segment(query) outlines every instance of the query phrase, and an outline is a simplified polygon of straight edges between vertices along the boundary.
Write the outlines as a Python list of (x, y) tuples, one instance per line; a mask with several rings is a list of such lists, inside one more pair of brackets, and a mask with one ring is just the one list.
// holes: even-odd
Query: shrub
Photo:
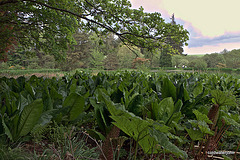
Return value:
[(233, 69), (231, 68), (221, 68), (220, 71), (226, 73), (232, 73)]
[(37, 62), (31, 62), (28, 66), (29, 69), (37, 69), (41, 68), (38, 64)]
[(8, 69), (9, 67), (9, 65), (5, 62), (1, 62), (0, 65), (0, 69)]

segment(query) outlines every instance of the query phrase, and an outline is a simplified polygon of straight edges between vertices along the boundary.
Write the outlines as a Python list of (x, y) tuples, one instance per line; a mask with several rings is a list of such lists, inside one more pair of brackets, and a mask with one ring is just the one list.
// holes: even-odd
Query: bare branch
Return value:
[(18, 3), (20, 1), (16, 0), (9, 0), (5, 1), (0, 1), (0, 5), (3, 5), (11, 3)]

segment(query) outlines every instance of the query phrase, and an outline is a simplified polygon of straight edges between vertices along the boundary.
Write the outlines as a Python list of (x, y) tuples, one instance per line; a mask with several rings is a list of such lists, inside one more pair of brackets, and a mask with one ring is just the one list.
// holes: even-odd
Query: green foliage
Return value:
[(137, 116), (123, 109), (123, 107), (117, 108), (107, 97), (105, 98), (104, 99), (106, 104), (112, 116), (111, 117), (115, 122), (112, 123), (115, 125), (128, 135), (134, 139), (141, 146), (144, 151), (144, 152), (149, 154), (158, 152), (158, 150), (162, 150), (160, 148), (156, 147), (157, 145), (158, 144), (168, 151), (175, 154), (185, 158), (187, 158), (187, 154), (179, 149), (169, 141), (167, 137), (164, 133), (168, 133), (168, 127), (164, 125), (158, 124), (151, 120), (144, 120)]
[(118, 69), (119, 65), (118, 59), (116, 53), (111, 53), (109, 54), (108, 54), (106, 58), (104, 60), (104, 68), (107, 70), (114, 70)]
[(149, 65), (150, 64), (137, 64), (136, 66), (137, 70), (145, 72), (148, 72), (150, 70)]
[(29, 160), (32, 159), (33, 155), (32, 153), (28, 153), (28, 152), (19, 147), (13, 148), (11, 148), (4, 144), (0, 144), (0, 159), (5, 160), (13, 160), (18, 159), (16, 160), (26, 159), (24, 160), (29, 159)]
[(132, 64), (135, 57), (134, 52), (133, 54), (131, 50), (127, 48), (128, 47), (124, 45), (119, 47), (117, 55), (119, 60), (119, 64), (120, 68), (132, 68)]
[(172, 67), (172, 57), (170, 51), (170, 49), (168, 48), (164, 48), (161, 52), (160, 58), (160, 62), (158, 63), (160, 63), (160, 67)]
[(54, 69), (55, 67), (55, 60), (53, 56), (49, 55), (45, 55), (41, 57), (41, 61), (44, 63), (41, 64), (42, 68)]
[(163, 80), (163, 84), (161, 89), (162, 95), (163, 98), (172, 97), (175, 102), (176, 98), (176, 88), (173, 83), (168, 79), (170, 78), (164, 78)]
[(165, 125), (173, 127), (177, 127), (176, 128), (178, 131), (181, 127), (182, 126), (178, 125), (179, 121), (182, 117), (182, 115), (180, 111), (183, 104), (182, 104), (181, 100), (177, 100), (179, 101), (174, 105), (174, 103), (171, 96), (167, 98), (163, 99), (159, 104), (155, 103), (152, 106), (152, 118), (155, 120), (163, 122)]
[(238, 49), (239, 50), (234, 49), (234, 50), (224, 53), (223, 55), (226, 61), (226, 67), (229, 68), (240, 68), (240, 50)]
[(232, 93), (231, 91), (226, 91), (224, 92), (220, 90), (213, 90), (212, 89), (211, 94), (213, 98), (212, 100), (214, 104), (218, 104), (220, 106), (228, 105), (230, 106), (234, 106), (238, 105), (236, 103), (236, 98)]
[(101, 52), (97, 50), (93, 50), (91, 56), (92, 54), (92, 59), (90, 63), (92, 67), (99, 69), (103, 69), (103, 66), (104, 62), (103, 61), (105, 57), (102, 52)]
[(16, 114), (15, 112), (14, 116), (5, 114), (2, 117), (2, 122), (4, 129), (4, 134), (6, 134), (10, 140), (14, 141), (23, 136), (27, 135), (33, 128), (37, 123), (41, 115), (43, 107), (42, 100), (40, 99), (38, 99), (27, 105), (25, 105), (21, 112)]
[(207, 69), (207, 63), (203, 60), (201, 59), (197, 59), (192, 62), (194, 65), (193, 67), (196, 69), (201, 70), (205, 69), (206, 67)]
[(19, 136), (24, 136), (28, 134), (32, 129), (38, 121), (41, 115), (43, 108), (42, 100), (41, 99), (37, 99), (39, 100), (36, 100), (32, 103), (24, 107), (20, 116), (18, 127), (18, 131), (17, 132)]
[(224, 64), (226, 64), (226, 61), (223, 55), (221, 54), (215, 53), (211, 53), (213, 54), (207, 54), (202, 57), (205, 61), (207, 63), (207, 67), (210, 68), (217, 68), (217, 65), (221, 63)]
[(186, 130), (188, 133), (191, 139), (195, 141), (196, 140), (202, 140), (205, 136), (206, 134), (213, 135), (214, 135), (214, 132), (210, 130), (209, 126), (208, 125), (208, 124), (212, 124), (212, 121), (206, 116), (208, 115), (203, 114), (197, 110), (194, 110), (193, 112), (195, 115), (197, 120), (189, 120), (189, 124), (190, 123), (192, 127), (190, 128), (186, 128)]
[[(34, 47), (38, 50), (47, 53), (53, 54), (57, 60), (63, 58), (62, 53), (68, 49), (68, 44), (74, 44), (73, 33), (79, 28), (85, 31), (94, 31), (95, 33), (104, 35), (108, 32), (112, 32), (121, 40), (126, 44), (129, 44), (152, 50), (168, 45), (170, 47), (172, 46), (168, 43), (166, 44), (171, 33), (171, 40), (177, 44), (184, 44), (189, 39), (187, 31), (180, 25), (175, 25), (165, 22), (160, 13), (146, 13), (141, 6), (139, 9), (132, 9), (130, 1), (126, 0), (117, 1), (115, 0), (108, 0), (103, 3), (99, 1), (94, 2), (86, 1), (65, 1), (59, 0), (55, 1), (51, 0), (42, 2), (36, 1), (13, 1), (2, 1), (0, 4), (2, 10), (1, 17), (2, 24), (0, 30), (7, 30), (4, 32), (0, 32), (2, 37), (1, 42), (1, 51), (7, 50), (7, 47), (13, 43), (11, 40), (17, 39), (20, 46), (26, 50)], [(37, 25), (30, 25), (32, 24), (39, 24)]]
[(35, 159), (96, 159), (99, 157), (99, 153), (100, 152), (96, 151), (96, 147), (90, 148), (88, 147), (87, 142), (87, 136), (83, 134), (84, 135), (77, 135), (77, 134), (74, 127), (72, 128), (61, 126), (59, 126), (55, 124), (53, 127), (51, 127), (48, 134), (49, 134), (51, 142), (48, 146), (50, 148), (46, 148), (42, 154), (40, 156), (36, 155)]
[[(239, 127), (239, 108), (235, 102), (240, 93), (239, 91), (240, 83), (239, 79), (226, 75), (204, 74), (188, 73), (174, 74), (152, 73), (123, 71), (113, 72), (100, 72), (96, 75), (80, 71), (72, 75), (67, 75), (61, 78), (48, 78), (32, 76), (28, 78), (20, 77), (16, 79), (3, 77), (0, 78), (0, 128), (1, 140), (14, 143), (30, 136), (38, 143), (43, 139), (47, 139), (51, 142), (55, 142), (53, 147), (57, 150), (49, 153), (63, 156), (68, 152), (72, 154), (74, 153), (63, 147), (63, 144), (75, 143), (73, 137), (77, 137), (76, 133), (80, 130), (84, 130), (93, 138), (100, 140), (104, 140), (114, 124), (120, 130), (122, 135), (135, 144), (125, 142), (124, 147), (125, 151), (130, 151), (129, 155), (134, 156), (134, 158), (141, 157), (150, 158), (151, 154), (157, 157), (166, 156), (186, 158), (186, 151), (190, 159), (195, 153), (191, 150), (193, 145), (197, 141), (202, 142), (205, 146), (212, 135), (215, 134), (220, 136), (218, 143), (225, 141), (221, 149), (227, 149), (232, 150), (238, 146), (233, 141), (240, 138)], [(207, 116), (212, 103), (220, 105), (218, 121), (209, 121), (213, 120)], [(63, 135), (69, 135), (73, 126), (77, 128), (77, 130), (70, 139)], [(212, 131), (212, 122), (220, 131)], [(229, 127), (227, 134), (220, 134)], [(188, 153), (184, 148), (191, 148)], [(78, 149), (78, 140), (75, 145)], [(142, 149), (142, 153), (137, 151)], [(226, 141), (230, 140), (231, 144)], [(129, 146), (128, 150), (125, 146)]]
[(214, 132), (210, 130), (209, 126), (208, 125), (208, 124), (212, 124), (212, 121), (205, 115), (196, 110), (194, 110), (193, 113), (194, 113), (196, 117), (198, 122), (196, 124), (194, 121), (190, 121), (191, 124), (195, 127), (197, 126), (203, 134), (203, 135), (207, 134), (214, 135)]
[(76, 119), (79, 115), (80, 114), (84, 111), (85, 107), (85, 101), (84, 97), (81, 96), (76, 93), (72, 93), (67, 97), (66, 98), (63, 103), (63, 107), (70, 107), (69, 116), (69, 120), (72, 121)]
[(179, 68), (182, 68), (183, 64), (184, 66), (188, 66), (189, 61), (186, 56), (180, 55), (176, 55), (172, 56), (172, 66), (175, 66)]
[[(189, 66), (194, 68), (197, 61), (202, 60), (203, 60), (207, 63), (207, 67), (208, 69), (213, 71), (215, 70), (219, 72), (219, 70), (224, 73), (233, 73), (234, 70), (230, 70), (232, 69), (236, 69), (240, 67), (239, 65), (240, 55), (240, 50), (239, 50), (233, 49), (235, 50), (229, 51), (225, 50), (219, 53), (215, 53), (207, 54), (199, 56), (191, 55), (186, 56), (186, 58), (189, 62)], [(173, 62), (175, 62), (174, 60)], [(227, 69), (224, 69), (225, 68)]]
[(39, 65), (39, 59), (36, 57), (31, 57), (33, 58), (29, 58), (29, 63), (27, 67), (29, 68), (27, 69), (40, 69), (41, 67)]
[(0, 69), (8, 69), (9, 67), (9, 65), (5, 62), (1, 62), (0, 65)]
[(179, 148), (169, 141), (169, 138), (163, 133), (158, 130), (157, 130), (153, 128), (151, 129), (150, 130), (150, 135), (153, 136), (160, 146), (161, 145), (163, 147), (164, 151), (175, 154), (175, 155), (179, 156), (183, 159), (187, 159), (188, 157), (187, 153), (184, 151), (179, 149)]

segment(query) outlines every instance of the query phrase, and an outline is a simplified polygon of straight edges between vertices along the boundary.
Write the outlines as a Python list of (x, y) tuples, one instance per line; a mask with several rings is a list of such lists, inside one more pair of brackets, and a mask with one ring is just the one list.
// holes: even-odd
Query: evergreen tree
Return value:
[[(170, 45), (172, 48), (172, 49), (168, 47), (164, 47), (161, 51), (162, 51), (160, 57), (160, 67), (172, 67), (172, 56), (170, 55), (177, 54), (175, 53), (182, 55), (183, 51), (183, 43), (176, 43), (175, 39), (174, 41), (174, 37), (171, 32), (170, 34), (169, 32), (169, 34), (166, 39), (166, 43)], [(171, 21), (171, 25), (174, 27), (178, 26), (177, 25), (176, 23), (174, 14), (172, 14)]]
[(111, 53), (109, 54), (108, 54), (106, 58), (104, 60), (104, 65), (105, 69), (109, 70), (113, 70), (118, 69), (119, 65), (119, 63), (118, 58), (116, 53)]
[[(174, 40), (174, 36), (170, 34), (169, 35), (167, 38), (167, 42), (165, 43), (169, 43), (175, 51), (176, 52), (178, 52), (176, 53), (182, 55), (183, 51), (183, 43), (179, 43)], [(175, 19), (175, 17), (173, 13), (172, 16), (170, 19), (171, 19), (171, 23), (173, 26), (177, 26)], [(171, 54), (174, 54), (172, 51)]]
[(160, 56), (160, 67), (172, 67), (172, 57), (169, 53), (169, 48), (163, 48)]
[[(76, 43), (70, 47), (68, 51), (67, 52), (66, 59), (63, 61), (59, 62), (58, 67), (62, 69), (62, 70), (66, 70), (66, 71), (75, 69), (80, 68), (86, 68), (89, 66), (89, 62), (91, 50), (92, 46), (91, 47), (91, 42), (89, 38), (89, 33), (79, 30), (73, 35), (73, 36)], [(69, 65), (70, 64), (72, 65)]]

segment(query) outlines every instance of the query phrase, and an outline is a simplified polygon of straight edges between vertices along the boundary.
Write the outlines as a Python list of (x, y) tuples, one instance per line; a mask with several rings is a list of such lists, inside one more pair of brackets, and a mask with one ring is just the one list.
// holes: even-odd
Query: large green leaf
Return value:
[(174, 103), (172, 97), (169, 97), (164, 99), (157, 105), (153, 105), (152, 111), (154, 116), (156, 119), (157, 120), (163, 120), (164, 122), (168, 122), (167, 121), (173, 113), (174, 109)]
[(202, 83), (198, 83), (194, 88), (192, 93), (195, 99), (200, 93), (204, 92), (203, 91), (203, 87)]
[[(209, 134), (213, 135), (214, 133), (215, 132), (211, 131), (208, 124), (212, 124), (212, 121), (208, 119), (210, 118), (207, 117), (207, 115), (203, 114), (197, 110), (193, 110), (193, 112), (196, 116), (197, 120), (189, 120), (189, 121), (193, 127), (198, 127), (194, 130), (199, 130), (200, 128), (200, 132), (201, 131), (203, 135), (208, 134)], [(193, 131), (192, 133), (194, 133)]]
[(63, 102), (63, 96), (59, 93), (57, 91), (55, 87), (53, 86), (48, 87), (50, 88), (50, 93), (53, 105), (53, 109), (59, 108), (62, 104)]
[(85, 100), (84, 97), (81, 96), (75, 93), (71, 93), (68, 97), (67, 96), (63, 104), (63, 107), (68, 107), (66, 106), (70, 107), (69, 115), (70, 119), (70, 121), (72, 121), (76, 119), (79, 115), (81, 113), (84, 111), (85, 104)]
[(43, 90), (42, 95), (44, 107), (44, 111), (50, 110), (53, 109), (53, 102), (49, 92), (49, 87), (46, 81), (43, 88)]
[[(115, 122), (112, 123), (117, 126), (119, 128), (125, 133), (134, 139), (142, 148), (145, 153), (149, 154), (153, 153), (157, 153), (159, 148), (157, 146), (157, 144), (163, 145), (153, 136), (159, 136), (154, 133), (152, 135), (150, 132), (152, 128), (155, 128), (160, 133), (166, 133), (170, 130), (167, 126), (159, 124), (150, 119), (144, 120), (130, 112), (126, 111), (122, 106), (116, 105), (105, 95), (103, 94), (105, 101), (110, 112), (112, 116), (111, 117)], [(180, 155), (184, 157), (181, 151), (182, 150), (179, 150), (179, 154), (177, 151), (178, 151), (176, 146), (172, 144), (169, 140), (165, 134), (165, 138), (164, 141), (168, 141), (163, 143), (164, 147), (168, 149), (176, 149), (172, 153), (176, 154), (177, 153)]]
[(34, 88), (31, 86), (29, 82), (26, 82), (25, 84), (25, 88), (27, 92), (31, 95), (32, 98), (34, 98), (35, 94)]
[(118, 88), (112, 93), (111, 98), (113, 101), (113, 102), (117, 103), (121, 103), (123, 96), (123, 92)]
[(0, 92), (1, 94), (6, 93), (10, 91), (10, 87), (8, 85), (5, 81), (1, 81), (0, 86)]
[(240, 128), (240, 124), (234, 120), (231, 116), (232, 115), (224, 115), (226, 116), (222, 116), (222, 117), (227, 125), (232, 125), (232, 126)]
[(163, 84), (161, 88), (162, 96), (163, 98), (172, 97), (175, 102), (176, 98), (176, 88), (173, 83), (168, 79), (170, 78), (164, 78), (163, 80)]
[(186, 101), (190, 100), (190, 97), (188, 92), (184, 87), (184, 94), (183, 98), (184, 96), (184, 101)]
[(23, 136), (27, 135), (38, 121), (42, 113), (43, 109), (43, 104), (42, 99), (37, 99), (30, 104), (24, 107), (24, 108), (20, 116), (18, 125), (17, 136)]
[(109, 117), (109, 113), (106, 108), (106, 106), (103, 102), (99, 103), (101, 102), (96, 102), (96, 100), (92, 98), (90, 98), (90, 102), (93, 107), (94, 107), (94, 111), (96, 119), (98, 126), (103, 132), (107, 133), (109, 129), (109, 125), (111, 124), (111, 119)]
[(2, 123), (4, 130), (5, 134), (7, 135), (10, 140), (13, 140), (13, 137), (11, 132), (7, 125), (5, 123), (4, 118), (2, 118)]
[(199, 121), (198, 124), (198, 126), (202, 133), (207, 134), (214, 135), (214, 132), (210, 130), (209, 126), (208, 125), (205, 121)]
[[(177, 125), (178, 128), (181, 128), (181, 126), (182, 125), (178, 124), (179, 120), (184, 116), (180, 113), (182, 112), (176, 112), (172, 114), (170, 118), (169, 118), (165, 124), (165, 125), (169, 126), (173, 126), (171, 125), (176, 126)], [(174, 123), (176, 124), (172, 124), (173, 123)]]
[(73, 78), (74, 79), (71, 79), (70, 91), (70, 95), (72, 93), (76, 93), (77, 83), (77, 79)]
[(38, 124), (43, 126), (51, 122), (52, 119), (58, 111), (57, 109), (52, 109), (54, 110), (49, 110), (42, 113), (41, 117), (39, 119)]
[(174, 114), (176, 112), (180, 112), (183, 105), (182, 101), (179, 99), (178, 100), (174, 105), (174, 112), (173, 110)]
[(136, 115), (141, 116), (141, 115), (143, 108), (143, 96), (139, 94), (134, 94), (133, 97), (131, 97), (129, 105), (127, 106), (127, 110), (135, 114)]
[(88, 131), (87, 129), (87, 133), (92, 137), (97, 140), (101, 140), (104, 141), (105, 139), (104, 135), (103, 135), (99, 132), (93, 129), (89, 129)]
[(193, 112), (195, 115), (198, 121), (204, 121), (209, 124), (212, 124), (212, 121), (208, 119), (210, 118), (207, 117), (207, 115), (203, 114), (197, 110), (193, 110)]
[(112, 123), (117, 126), (119, 128), (125, 133), (131, 137), (141, 146), (144, 151), (144, 152), (149, 154), (153, 152), (154, 153), (158, 152), (155, 150), (154, 149), (157, 143), (156, 142), (153, 137), (149, 135), (149, 128), (152, 127), (152, 123), (149, 122), (138, 117), (133, 114), (126, 112), (123, 111), (121, 115), (119, 116), (111, 116), (111, 117), (115, 122)]
[(111, 112), (117, 114), (119, 115), (110, 116), (115, 122), (112, 123), (117, 126), (119, 128), (125, 133), (134, 139), (142, 148), (145, 153), (149, 154), (154, 153), (158, 153), (161, 149), (158, 145), (162, 146), (165, 149), (171, 153), (172, 153), (183, 158), (186, 158), (187, 156), (185, 152), (180, 150), (178, 147), (171, 143), (165, 134), (166, 133), (168, 132), (168, 127), (158, 124), (151, 120), (144, 120), (139, 117), (134, 115), (134, 114), (128, 112), (120, 109), (115, 110), (114, 112), (114, 108)]
[(188, 156), (187, 153), (179, 149), (177, 146), (170, 142), (168, 137), (167, 137), (165, 133), (161, 132), (160, 131), (153, 128), (152, 128), (150, 129), (149, 130), (150, 134), (154, 139), (155, 137), (155, 139), (159, 145), (161, 145), (164, 149), (165, 150), (178, 156), (179, 156), (184, 159), (187, 159)]
[(188, 132), (188, 136), (189, 135), (191, 139), (195, 141), (196, 140), (202, 140), (203, 138), (203, 134), (200, 130), (192, 129), (194, 128), (187, 129), (186, 127), (186, 131)]
[(20, 92), (18, 100), (18, 111), (19, 109), (21, 113), (22, 111), (23, 110), (25, 106), (29, 104), (29, 102)]
[(228, 105), (232, 106), (236, 106), (236, 98), (230, 91), (226, 91), (224, 92), (220, 90), (213, 90), (212, 89), (211, 94), (213, 98), (213, 103), (218, 104), (220, 106)]

